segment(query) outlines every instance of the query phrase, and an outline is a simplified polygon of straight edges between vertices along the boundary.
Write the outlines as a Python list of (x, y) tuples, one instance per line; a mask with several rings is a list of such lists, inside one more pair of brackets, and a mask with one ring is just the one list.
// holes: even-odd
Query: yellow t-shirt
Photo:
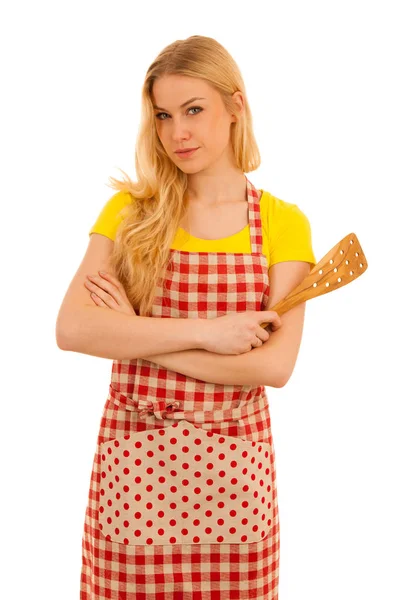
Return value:
[[(307, 217), (296, 204), (286, 202), (274, 196), (267, 191), (261, 190), (260, 209), (263, 237), (262, 252), (266, 256), (268, 266), (285, 261), (305, 261), (310, 263), (312, 267), (317, 263), (312, 246), (311, 228)], [(215, 240), (207, 240), (194, 237), (179, 227), (177, 231), (171, 249), (193, 252), (212, 252), (251, 253), (249, 224), (244, 229), (231, 236)], [(117, 228), (123, 219), (121, 212), (126, 205), (132, 202), (132, 195), (127, 192), (116, 192), (104, 205), (89, 233), (98, 233), (115, 240)]]

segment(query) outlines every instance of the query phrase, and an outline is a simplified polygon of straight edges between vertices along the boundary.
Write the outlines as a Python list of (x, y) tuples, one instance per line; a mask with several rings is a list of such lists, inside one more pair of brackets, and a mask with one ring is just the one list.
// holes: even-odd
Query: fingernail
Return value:
[(106, 275), (106, 272), (100, 271), (99, 270), (99, 274), (102, 275)]

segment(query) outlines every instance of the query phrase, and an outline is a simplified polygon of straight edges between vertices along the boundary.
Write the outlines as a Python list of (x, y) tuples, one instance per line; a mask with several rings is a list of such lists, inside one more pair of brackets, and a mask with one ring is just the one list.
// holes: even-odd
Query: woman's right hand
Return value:
[(254, 310), (237, 313), (236, 312), (212, 319), (204, 319), (204, 334), (202, 348), (208, 351), (221, 354), (232, 354), (236, 355), (251, 351), (255, 347), (261, 346), (269, 337), (269, 332), (260, 325), (260, 323), (269, 322), (272, 331), (276, 331), (282, 325), (280, 317), (276, 311), (258, 311)]

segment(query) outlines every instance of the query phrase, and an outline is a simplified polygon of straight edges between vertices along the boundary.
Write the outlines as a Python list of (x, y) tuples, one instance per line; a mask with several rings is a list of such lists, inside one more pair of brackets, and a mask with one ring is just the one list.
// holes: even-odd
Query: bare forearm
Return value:
[(266, 347), (263, 352), (262, 361), (258, 351), (263, 347), (255, 348), (249, 352), (238, 355), (224, 355), (200, 349), (192, 349), (183, 351), (153, 355), (147, 359), (168, 369), (176, 371), (190, 377), (203, 381), (228, 385), (245, 385), (279, 387), (272, 346), (270, 351), (266, 357)]
[(57, 343), (62, 349), (114, 360), (131, 360), (137, 358), (145, 358), (157, 352), (165, 353), (200, 348), (201, 344), (202, 319), (139, 317), (97, 306), (87, 305), (77, 310), (75, 314), (68, 313), (68, 319), (58, 317), (56, 329)]

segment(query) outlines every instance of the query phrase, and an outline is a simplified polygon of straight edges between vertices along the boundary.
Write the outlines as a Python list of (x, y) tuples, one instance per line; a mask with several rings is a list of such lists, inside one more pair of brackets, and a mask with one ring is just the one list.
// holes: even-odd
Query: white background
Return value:
[(398, 276), (399, 132), (399, 21), (395, 14), (395, 2), (340, 0), (334, 2), (314, 1), (181, 2), (75, 1), (61, 2), (3, 2), (0, 15), (1, 73), (1, 123), (2, 325), (1, 482), (2, 597), (9, 599), (71, 600), (79, 597), (81, 539), (91, 471), (101, 413), (107, 394), (112, 361), (58, 349), (55, 337), (55, 322), (64, 294), (87, 248), (89, 231), (104, 203), (114, 192), (106, 186), (109, 175), (119, 176), (118, 166), (134, 177), (134, 142), (139, 121), (140, 93), (147, 67), (168, 43), (197, 34), (216, 38), (232, 54), (243, 74), (263, 163), (257, 172), (247, 174), (254, 185), (300, 207), (310, 219), (317, 261), (349, 232), (357, 235), (369, 263), (366, 273), (345, 287), (308, 302), (302, 344), (295, 371), (283, 389), (267, 388), (276, 454), (281, 531), (280, 600), (399, 600), (399, 425)]

